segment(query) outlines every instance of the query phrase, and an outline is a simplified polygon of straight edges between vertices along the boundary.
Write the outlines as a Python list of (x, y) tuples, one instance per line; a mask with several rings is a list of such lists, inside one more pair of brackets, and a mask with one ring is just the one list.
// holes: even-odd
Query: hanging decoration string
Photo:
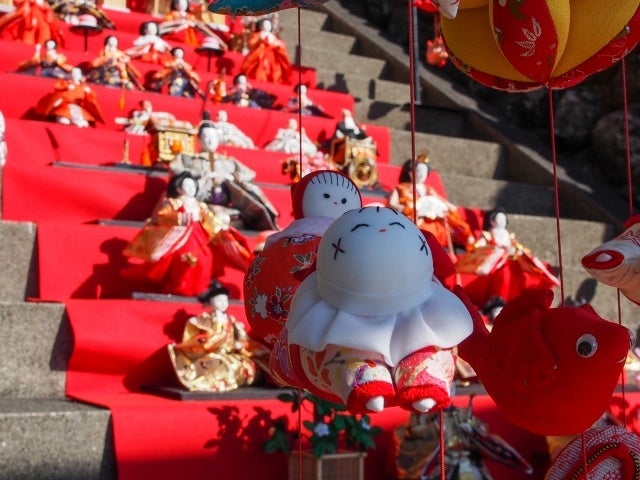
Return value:
[(416, 158), (415, 135), (415, 101), (414, 97), (415, 85), (414, 75), (416, 67), (414, 61), (415, 57), (414, 53), (414, 41), (415, 9), (414, 0), (408, 0), (408, 7), (409, 55), (409, 75), (410, 97), (410, 116), (411, 152), (412, 188), (413, 222), (417, 224), (417, 218), (416, 205), (417, 201), (416, 174)]
[(302, 83), (302, 53), (301, 30), (301, 8), (297, 7), (297, 47), (298, 53), (296, 61), (296, 64), (298, 68), (298, 86), (297, 90), (298, 102), (298, 122), (299, 144), (299, 154), (298, 158), (299, 178), (303, 177), (303, 151), (302, 147), (303, 143), (302, 138), (302, 131), (303, 127), (302, 122), (302, 91), (301, 87)]
[(551, 151), (553, 171), (553, 181), (554, 201), (556, 228), (556, 235), (558, 252), (558, 256), (561, 299), (561, 304), (564, 305), (564, 285), (563, 264), (561, 238), (560, 215), (560, 208), (557, 163), (557, 157), (555, 135), (554, 107), (553, 96), (553, 91), (550, 84), (547, 86), (548, 96), (549, 123)]

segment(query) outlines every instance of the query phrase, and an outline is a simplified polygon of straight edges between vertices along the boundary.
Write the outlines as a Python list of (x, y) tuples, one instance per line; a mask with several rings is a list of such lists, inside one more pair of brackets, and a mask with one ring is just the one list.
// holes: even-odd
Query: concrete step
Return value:
[(0, 451), (0, 477), (4, 480), (109, 480), (117, 478), (116, 465), (112, 439), (111, 415), (109, 411), (69, 400), (53, 398), (8, 398), (4, 397), (0, 403), (0, 432), (2, 432), (2, 447)]
[(398, 82), (382, 79), (363, 76), (354, 71), (339, 72), (331, 68), (331, 65), (316, 66), (317, 86), (323, 89), (345, 93), (348, 93), (355, 97), (356, 101), (363, 99), (377, 100), (401, 105), (407, 103), (410, 98), (410, 91), (409, 84), (405, 82)]
[(468, 207), (479, 208), (486, 211), (499, 206), (503, 208), (509, 213), (535, 216), (550, 217), (554, 215), (553, 191), (550, 187), (526, 184), (519, 182), (481, 178), (461, 175), (441, 171), (440, 175), (449, 200), (456, 205)]
[(22, 301), (28, 296), (34, 294), (36, 286), (35, 279), (35, 263), (34, 250), (36, 234), (35, 224), (31, 223), (0, 221), (0, 237), (2, 241), (2, 248), (0, 248), (0, 265), (2, 265), (2, 273), (0, 277), (0, 301)]
[(328, 30), (330, 23), (330, 16), (325, 12), (317, 9), (309, 8), (300, 9), (300, 15), (298, 15), (298, 9), (292, 9), (281, 10), (277, 12), (281, 30), (283, 35), (291, 34), (292, 31), (297, 33), (298, 25), (298, 17), (300, 20), (300, 28), (303, 33), (313, 31)]
[(37, 397), (56, 397), (63, 398), (65, 394), (65, 382), (68, 360), (72, 350), (72, 335), (65, 314), (64, 304), (44, 303), (0, 302), (0, 335), (4, 359), (2, 373), (0, 377), (0, 398)]
[[(385, 126), (391, 129), (412, 131), (411, 105), (406, 101), (401, 104), (363, 98), (355, 103), (355, 117), (357, 121)], [(421, 107), (414, 109), (413, 120), (414, 124), (413, 130), (417, 132), (434, 134), (455, 137), (463, 137), (465, 132), (465, 118), (463, 114), (457, 111), (437, 108)]]
[[(475, 140), (415, 132), (415, 148), (418, 155), (423, 149), (428, 149), (431, 168), (442, 174), (448, 173), (485, 178), (506, 179), (508, 172), (504, 152), (500, 144)], [(410, 158), (412, 150), (411, 146), (412, 140), (410, 131), (394, 129), (391, 132), (391, 163), (400, 165)]]
[[(300, 38), (301, 43), (299, 44), (297, 25), (293, 28), (285, 28), (278, 36), (285, 42), (291, 60), (293, 61), (298, 58), (299, 53), (302, 52), (302, 59), (311, 57), (306, 53), (308, 49), (312, 50), (317, 49), (325, 49), (329, 51), (345, 54), (353, 53), (356, 45), (356, 39), (352, 36), (322, 30), (318, 31), (309, 29), (301, 31)], [(307, 65), (303, 62), (302, 65)]]

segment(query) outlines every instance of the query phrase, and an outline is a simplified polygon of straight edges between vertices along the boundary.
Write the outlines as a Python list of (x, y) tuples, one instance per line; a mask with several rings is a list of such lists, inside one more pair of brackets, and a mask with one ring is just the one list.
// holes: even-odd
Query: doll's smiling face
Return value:
[(302, 209), (305, 217), (317, 217), (321, 216), (326, 217), (337, 218), (349, 210), (356, 209), (361, 207), (361, 198), (357, 188), (353, 182), (347, 177), (333, 172), (323, 172), (312, 179), (306, 187), (302, 201)]
[(359, 292), (373, 294), (404, 290), (433, 275), (433, 264), (432, 255), (425, 238), (417, 227), (405, 216), (392, 209), (384, 207), (365, 207), (360, 209), (350, 211), (335, 220), (324, 234), (318, 250), (317, 268), (323, 278), (331, 282)]

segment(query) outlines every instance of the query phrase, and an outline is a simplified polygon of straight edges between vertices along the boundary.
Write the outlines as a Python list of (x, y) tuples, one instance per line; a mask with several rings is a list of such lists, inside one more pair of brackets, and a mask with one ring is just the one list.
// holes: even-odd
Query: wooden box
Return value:
[[(304, 480), (364, 480), (364, 459), (367, 453), (361, 452), (344, 452), (332, 454), (327, 454), (317, 459), (311, 452), (303, 452), (300, 459), (298, 453), (292, 453), (289, 459), (289, 480), (297, 480), (300, 478)], [(298, 468), (301, 461), (302, 476), (298, 476)]]

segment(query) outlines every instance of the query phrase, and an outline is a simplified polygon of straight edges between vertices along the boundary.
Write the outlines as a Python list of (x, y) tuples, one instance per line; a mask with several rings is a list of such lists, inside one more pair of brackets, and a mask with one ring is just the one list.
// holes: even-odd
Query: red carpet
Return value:
[[(175, 385), (165, 345), (180, 338), (186, 318), (202, 310), (200, 304), (130, 299), (137, 286), (124, 282), (119, 273), (126, 263), (121, 251), (149, 215), (166, 187), (166, 175), (149, 175), (113, 167), (123, 159), (123, 142), (129, 140), (129, 162), (138, 166), (147, 137), (127, 136), (114, 121), (138, 106), (141, 99), (150, 99), (156, 111), (169, 111), (179, 119), (199, 124), (202, 100), (177, 98), (155, 93), (126, 91), (124, 109), (119, 108), (122, 91), (92, 84), (105, 117), (105, 124), (83, 129), (34, 120), (30, 112), (37, 99), (51, 91), (54, 80), (13, 73), (19, 62), (32, 56), (35, 47), (0, 39), (0, 88), (3, 94), (0, 106), (7, 122), (8, 161), (2, 172), (2, 220), (37, 222), (38, 295), (32, 300), (65, 302), (75, 341), (67, 377), (67, 396), (112, 410), (118, 473), (121, 480), (219, 479), (224, 480), (281, 480), (286, 474), (286, 457), (264, 453), (261, 448), (272, 419), (285, 414), (293, 424), (297, 419), (270, 393), (257, 389), (222, 394), (214, 399), (175, 400), (145, 391), (142, 387)], [(474, 412), (536, 467), (533, 476), (527, 476), (487, 460), (488, 466), (496, 480), (543, 479), (547, 461), (545, 441), (505, 422), (486, 395), (474, 399)], [(280, 171), (283, 154), (223, 147), (219, 150), (237, 158), (257, 172), (257, 182), (280, 211), (279, 223), (282, 228), (292, 221), (288, 180)], [(89, 52), (84, 52), (83, 38), (65, 29), (66, 46), (60, 50), (74, 66), (95, 57), (106, 35), (115, 33), (124, 49), (138, 36), (138, 26), (150, 16), (135, 12), (107, 11), (118, 29), (89, 38)], [(214, 116), (220, 108), (261, 148), (295, 115), (273, 110), (251, 110), (208, 102), (204, 107)], [(387, 480), (392, 430), (407, 421), (408, 412), (395, 408), (373, 416), (373, 423), (386, 431), (376, 439), (377, 448), (369, 452), (365, 462), (367, 480)], [(302, 125), (309, 137), (321, 144), (332, 134), (342, 108), (354, 109), (355, 99), (350, 95), (311, 88), (308, 94), (335, 118), (303, 117)], [(367, 124), (367, 130), (377, 143), (380, 181), (386, 191), (394, 187), (398, 179), (400, 159), (390, 159), (390, 131), (385, 127)], [(205, 81), (217, 77), (219, 68), (226, 68), (228, 82), (238, 70), (242, 56), (232, 52), (213, 59), (208, 72), (205, 57), (198, 56), (193, 47), (185, 47), (185, 55)], [(228, 268), (221, 280), (231, 290), (232, 312), (242, 322), (245, 317), (241, 301), (242, 273)], [(272, 92), (283, 105), (292, 93), (292, 86), (254, 83), (256, 87)], [(463, 210), (469, 221), (479, 229), (481, 212), (471, 208)], [(315, 70), (302, 66), (302, 80), (316, 87)], [(364, 192), (364, 203), (385, 202), (381, 192)], [(429, 182), (440, 194), (446, 193), (436, 172), (430, 175)], [(635, 422), (636, 400), (628, 396), (629, 424)], [(251, 247), (256, 243), (256, 233), (245, 232)], [(157, 67), (137, 62), (136, 66), (143, 72)], [(457, 405), (467, 405), (467, 396), (454, 399)]]

